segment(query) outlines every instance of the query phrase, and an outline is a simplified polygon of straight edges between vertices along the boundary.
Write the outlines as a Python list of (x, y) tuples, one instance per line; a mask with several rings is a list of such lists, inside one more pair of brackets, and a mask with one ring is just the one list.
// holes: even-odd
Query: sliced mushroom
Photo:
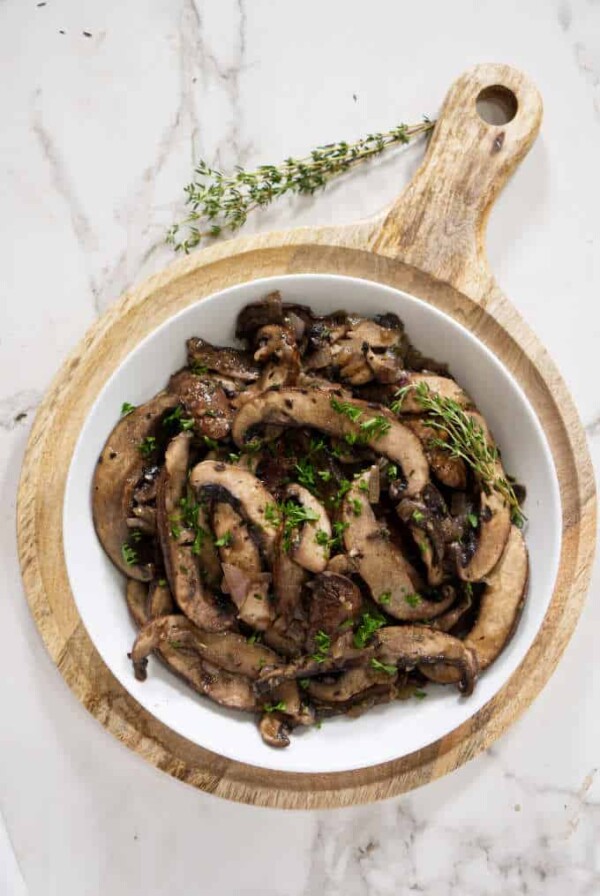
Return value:
[(213, 526), (217, 542), (222, 542), (219, 548), (228, 593), (238, 609), (238, 618), (254, 628), (263, 631), (270, 626), (275, 616), (269, 597), (270, 574), (263, 572), (258, 548), (248, 532), (248, 528), (240, 515), (228, 504), (221, 502), (215, 505), (213, 516)]
[(265, 712), (261, 717), (259, 724), (259, 732), (264, 742), (269, 746), (277, 748), (284, 748), (290, 745), (290, 737), (289, 739), (290, 727), (289, 720), (279, 713), (271, 712)]
[(149, 617), (147, 604), (148, 600), (148, 585), (138, 580), (128, 579), (126, 589), (126, 602), (131, 615), (139, 629), (148, 621)]
[(252, 679), (257, 679), (262, 668), (277, 666), (280, 661), (278, 655), (272, 650), (259, 643), (251, 643), (243, 636), (233, 632), (222, 632), (218, 633), (202, 631), (184, 616), (173, 615), (155, 618), (144, 625), (138, 634), (131, 652), (131, 658), (138, 680), (144, 680), (146, 676), (147, 658), (152, 651), (166, 644), (177, 649), (194, 651), (201, 659), (229, 672)]
[(472, 600), (467, 594), (463, 594), (456, 604), (445, 613), (433, 620), (429, 623), (431, 627), (437, 630), (445, 632), (450, 632), (460, 621), (472, 606)]
[[(487, 577), (485, 590), (481, 600), (477, 621), (471, 631), (464, 640), (464, 645), (475, 652), (482, 672), (491, 665), (510, 641), (519, 620), (524, 604), (527, 588), (529, 571), (527, 550), (521, 533), (517, 527), (512, 526), (509, 538), (501, 559), (495, 568)], [(435, 666), (422, 670), (431, 680), (441, 683), (453, 682), (457, 676), (454, 670), (445, 666)]]
[(441, 483), (452, 489), (465, 489), (467, 482), (467, 473), (466, 466), (462, 458), (453, 456), (447, 449), (431, 444), (432, 440), (447, 441), (445, 431), (429, 426), (423, 418), (417, 417), (413, 418), (405, 417), (402, 422), (419, 438), (423, 447), (432, 472)]
[(319, 632), (323, 632), (333, 640), (338, 637), (346, 625), (359, 614), (362, 604), (362, 596), (358, 587), (348, 578), (333, 572), (326, 571), (317, 576), (309, 585), (311, 595), (309, 607), (309, 623), (307, 644), (309, 650), (313, 650), (315, 646), (315, 637)]
[[(275, 424), (288, 427), (310, 427), (336, 437), (363, 441), (372, 450), (401, 465), (407, 483), (406, 494), (416, 494), (422, 490), (429, 478), (429, 467), (419, 440), (389, 412), (377, 406), (373, 408), (367, 402), (355, 401), (347, 402), (347, 408), (335, 410), (336, 398), (330, 394), (300, 389), (286, 389), (278, 392), (267, 393), (245, 404), (236, 415), (232, 429), (233, 438), (238, 446), (243, 445), (248, 431), (261, 424)], [(376, 419), (382, 421), (382, 425), (373, 427), (368, 425)]]
[(276, 520), (269, 513), (269, 509), (275, 507), (275, 500), (259, 480), (248, 471), (232, 465), (214, 461), (204, 461), (195, 466), (190, 475), (190, 483), (197, 492), (207, 494), (219, 500), (229, 501), (253, 528), (266, 555), (271, 557), (278, 526)]
[(352, 646), (352, 641), (342, 636), (332, 643), (331, 648), (327, 655), (313, 654), (302, 656), (284, 665), (278, 665), (274, 667), (265, 666), (259, 674), (254, 686), (257, 694), (267, 694), (287, 681), (298, 679), (306, 679), (359, 667), (367, 666), (375, 654), (375, 646), (370, 646), (363, 649), (357, 649)]
[(275, 549), (272, 569), (273, 577), (273, 585), (276, 601), (277, 614), (285, 620), (291, 620), (301, 605), (302, 588), (308, 577), (307, 572), (293, 560), (283, 544), (283, 539), (279, 538)]
[(260, 372), (248, 352), (228, 347), (214, 346), (200, 338), (194, 337), (187, 340), (187, 353), (189, 366), (197, 370), (205, 368), (210, 371), (214, 371), (225, 376), (247, 382), (254, 382), (258, 377)]
[(397, 670), (391, 675), (384, 671), (378, 670), (370, 666), (350, 669), (326, 680), (310, 679), (306, 687), (309, 696), (320, 703), (346, 703), (376, 685), (389, 685), (397, 679)]
[(261, 327), (271, 324), (282, 324), (284, 318), (280, 291), (274, 291), (259, 301), (247, 304), (238, 315), (235, 334), (238, 339), (251, 337)]
[(92, 509), (95, 528), (101, 544), (114, 565), (128, 577), (148, 582), (153, 576), (152, 564), (127, 563), (122, 554), (122, 548), (131, 534), (126, 520), (130, 517), (134, 491), (143, 478), (144, 470), (149, 464), (149, 460), (142, 455), (140, 448), (149, 437), (154, 437), (163, 414), (176, 406), (177, 400), (174, 396), (160, 392), (155, 398), (123, 417), (114, 428), (106, 441), (95, 470), (92, 493)]
[(456, 669), (459, 690), (467, 696), (472, 693), (479, 669), (475, 651), (458, 639), (446, 633), (432, 630), (424, 626), (406, 626), (384, 627), (375, 634), (376, 653), (377, 659), (387, 665), (393, 664), (408, 670), (418, 667), (424, 669), (436, 664), (442, 662)]
[(301, 619), (294, 619), (288, 621), (281, 615), (263, 634), (264, 643), (282, 656), (288, 658), (297, 658), (303, 654), (305, 648), (306, 634), (306, 621)]
[(165, 454), (165, 464), (159, 480), (157, 500), (157, 523), (167, 576), (172, 592), (181, 610), (198, 626), (208, 631), (222, 631), (233, 626), (234, 620), (232, 609), (223, 601), (219, 601), (202, 580), (197, 556), (192, 545), (179, 543), (180, 502), (185, 493), (191, 434), (184, 432), (175, 437), (170, 443)]
[[(494, 487), (481, 487), (480, 500), (479, 521), (475, 551), (470, 558), (462, 557), (459, 551), (457, 567), (458, 576), (464, 581), (477, 582), (485, 578), (498, 562), (505, 548), (511, 529), (511, 518), (510, 509), (502, 494)], [(470, 413), (471, 418), (483, 429), (489, 444), (493, 445), (493, 439), (483, 418), (478, 413)], [(493, 481), (504, 480), (506, 475), (501, 462), (497, 457), (494, 467)]]
[(368, 483), (368, 470), (354, 481), (342, 504), (342, 519), (346, 526), (343, 537), (346, 551), (355, 563), (357, 572), (369, 588), (374, 601), (393, 617), (403, 621), (416, 621), (434, 618), (448, 609), (454, 598), (448, 597), (437, 602), (427, 600), (414, 590), (412, 573), (408, 562), (394, 543), (390, 540), (388, 531), (377, 520), (368, 499), (368, 492), (360, 485)]
[[(329, 541), (332, 532), (330, 520), (324, 507), (307, 489), (300, 485), (293, 483), (287, 486), (285, 496), (296, 501), (314, 518), (306, 520), (302, 525), (300, 532), (292, 535), (290, 549), (291, 556), (298, 565), (310, 572), (319, 573), (325, 569), (329, 558)], [(319, 533), (323, 533), (322, 539), (318, 541)]]
[(172, 596), (166, 580), (162, 579), (155, 580), (150, 583), (148, 591), (147, 605), (148, 609), (148, 617), (151, 619), (172, 614), (175, 608)]
[(198, 431), (202, 434), (217, 440), (226, 438), (230, 430), (233, 413), (230, 403), (221, 385), (209, 376), (199, 376), (188, 370), (182, 370), (172, 376), (169, 382), (169, 391), (175, 395), (194, 421)]

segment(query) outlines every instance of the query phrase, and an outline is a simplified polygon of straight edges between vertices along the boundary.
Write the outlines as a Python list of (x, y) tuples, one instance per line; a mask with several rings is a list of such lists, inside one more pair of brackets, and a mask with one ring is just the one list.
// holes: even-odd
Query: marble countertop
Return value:
[[(308, 0), (296, 5), (256, 0), (125, 0), (105, 4), (87, 0), (0, 0), (0, 289), (0, 561), (3, 583), (0, 605), (0, 895), (126, 896), (189, 892), (246, 896), (495, 896), (521, 894), (588, 896), (600, 893), (600, 672), (595, 641), (600, 627), (598, 566), (580, 624), (555, 675), (528, 713), (488, 752), (443, 780), (384, 804), (334, 812), (288, 813), (237, 806), (194, 791), (153, 769), (107, 734), (75, 700), (46, 653), (23, 598), (16, 555), (14, 517), (18, 472), (35, 408), (56, 369), (93, 320), (127, 287), (171, 260), (163, 236), (180, 207), (182, 189), (198, 156), (225, 166), (277, 160), (319, 144), (435, 114), (450, 82), (464, 68), (478, 61), (504, 61), (528, 70), (544, 94), (545, 118), (540, 138), (495, 207), (487, 234), (491, 264), (502, 286), (556, 358), (579, 407), (596, 461), (600, 461), (600, 394), (592, 367), (600, 340), (600, 248), (598, 166), (600, 154), (600, 4), (591, 0), (507, 0), (503, 3), (427, 0), (412, 5), (386, 0)], [(342, 182), (314, 200), (287, 200), (255, 219), (248, 231), (308, 223), (345, 222), (376, 211), (398, 192), (418, 163), (423, 149), (415, 147)]]

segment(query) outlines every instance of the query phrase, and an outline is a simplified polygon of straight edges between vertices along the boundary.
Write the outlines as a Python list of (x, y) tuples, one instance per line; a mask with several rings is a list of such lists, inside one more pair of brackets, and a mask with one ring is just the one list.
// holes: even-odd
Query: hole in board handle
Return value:
[(493, 85), (483, 89), (477, 97), (476, 102), (477, 111), (481, 119), (491, 125), (505, 125), (514, 119), (518, 108), (518, 102), (514, 93), (509, 89), (501, 85)]

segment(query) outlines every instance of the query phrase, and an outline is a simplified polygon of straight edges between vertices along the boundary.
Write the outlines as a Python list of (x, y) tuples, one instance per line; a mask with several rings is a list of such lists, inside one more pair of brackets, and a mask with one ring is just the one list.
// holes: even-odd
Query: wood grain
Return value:
[[(302, 808), (345, 806), (393, 796), (432, 780), (460, 766), (491, 744), (525, 709), (548, 680), (574, 629), (588, 586), (596, 533), (595, 485), (585, 438), (574, 404), (551, 358), (497, 286), (486, 262), (484, 242), (486, 219), (495, 197), (531, 145), (541, 124), (542, 106), (538, 91), (524, 75), (503, 65), (483, 65), (466, 72), (451, 86), (423, 164), (404, 193), (386, 213), (372, 220), (339, 228), (305, 228), (220, 243), (179, 261), (123, 296), (90, 330), (56, 376), (36, 416), (23, 465), (18, 502), (18, 538), (22, 573), (31, 610), (48, 650), (75, 695), (110, 732), (158, 768), (202, 790), (253, 805)], [(271, 772), (221, 758), (180, 737), (146, 712), (119, 684), (98, 655), (79, 618), (67, 578), (62, 543), (62, 507), (67, 473), (79, 430), (106, 378), (143, 337), (180, 309), (217, 290), (258, 277), (301, 272), (341, 273), (384, 283), (421, 297), (472, 330), (517, 378), (538, 415), (550, 445), (558, 474), (563, 512), (563, 538), (557, 583), (544, 623), (523, 663), (502, 690), (476, 715), (445, 738), (405, 758), (359, 771), (318, 775)], [(477, 115), (475, 100), (483, 88), (499, 84), (512, 90), (519, 104), (515, 118), (502, 127), (485, 124)]]

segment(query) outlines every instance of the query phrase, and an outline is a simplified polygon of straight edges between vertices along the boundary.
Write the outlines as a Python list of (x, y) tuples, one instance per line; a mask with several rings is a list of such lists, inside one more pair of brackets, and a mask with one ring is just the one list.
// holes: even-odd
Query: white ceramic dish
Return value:
[[(225, 290), (193, 305), (168, 320), (136, 347), (108, 380), (84, 424), (73, 455), (66, 488), (63, 519), (64, 548), (71, 587), (80, 615), (92, 640), (108, 667), (134, 698), (167, 726), (206, 749), (248, 764), (285, 771), (320, 773), (350, 770), (375, 765), (412, 753), (449, 733), (483, 707), (509, 679), (531, 646), (551, 600), (560, 551), (561, 513), (558, 486), (552, 459), (542, 428), (519, 385), (488, 350), (465, 329), (432, 306), (397, 290), (373, 282), (337, 276), (303, 274), (256, 280)], [(91, 514), (90, 487), (97, 458), (125, 400), (140, 405), (165, 386), (170, 374), (185, 363), (185, 339), (194, 334), (216, 343), (233, 343), (234, 322), (241, 307), (275, 289), (281, 290), (284, 301), (305, 303), (321, 313), (341, 308), (366, 314), (393, 311), (401, 317), (415, 346), (437, 359), (447, 361), (454, 376), (470, 393), (488, 421), (502, 450), (506, 468), (528, 487), (526, 537), (531, 565), (529, 594), (520, 625), (504, 653), (480, 679), (471, 698), (462, 698), (454, 688), (429, 687), (427, 700), (412, 700), (379, 707), (356, 719), (339, 718), (293, 736), (290, 748), (277, 752), (262, 742), (253, 717), (223, 709), (196, 695), (156, 660), (150, 660), (148, 680), (136, 682), (127, 655), (136, 632), (124, 600), (125, 582), (106, 557), (96, 537)]]

